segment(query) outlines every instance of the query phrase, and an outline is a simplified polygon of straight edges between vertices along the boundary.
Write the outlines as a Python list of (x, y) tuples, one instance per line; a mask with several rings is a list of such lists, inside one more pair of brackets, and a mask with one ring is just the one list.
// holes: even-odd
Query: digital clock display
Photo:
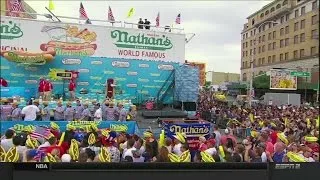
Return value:
[(70, 72), (60, 72), (56, 74), (56, 76), (64, 79), (71, 79), (72, 77), (72, 73)]

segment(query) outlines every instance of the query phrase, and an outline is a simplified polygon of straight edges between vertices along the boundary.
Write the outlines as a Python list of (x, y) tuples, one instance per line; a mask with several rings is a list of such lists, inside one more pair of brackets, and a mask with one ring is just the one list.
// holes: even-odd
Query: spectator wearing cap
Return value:
[(88, 103), (85, 103), (84, 106), (84, 110), (82, 111), (80, 120), (84, 121), (88, 121), (91, 120), (92, 115), (88, 107)]
[(82, 116), (83, 115), (81, 115), (84, 109), (84, 108), (79, 99), (77, 99), (76, 102), (75, 112), (74, 119), (76, 120), (80, 120)]
[[(225, 129), (225, 135), (221, 136), (221, 145), (223, 145), (227, 146), (229, 142), (230, 146), (231, 147), (226, 147), (228, 148), (234, 148), (237, 143), (237, 142), (236, 138), (232, 135), (230, 133), (230, 129), (226, 128), (228, 129)], [(230, 142), (232, 142), (232, 146), (230, 143)], [(228, 140), (229, 139), (231, 140)]]
[(50, 113), (50, 109), (48, 105), (48, 102), (43, 102), (43, 108), (41, 110), (41, 115), (42, 121), (50, 121), (51, 116)]
[(1, 145), (6, 152), (12, 147), (13, 147), (13, 138), (15, 135), (15, 131), (11, 129), (8, 129), (5, 133), (4, 139), (1, 139)]
[(215, 144), (216, 144), (215, 139), (211, 139), (213, 138), (207, 140), (209, 141), (206, 142), (207, 146), (207, 149), (204, 151), (206, 152), (212, 156), (216, 154), (217, 154), (217, 149), (216, 151)]
[(67, 121), (73, 121), (74, 119), (75, 110), (72, 106), (71, 102), (68, 102), (66, 106), (66, 108), (64, 112), (64, 119)]
[(65, 116), (64, 118), (65, 106), (64, 108), (61, 101), (58, 101), (57, 106), (54, 110), (54, 120), (56, 121), (60, 121), (64, 120)]
[(100, 103), (97, 103), (95, 106), (97, 107), (95, 108), (96, 110), (94, 114), (94, 121), (102, 121), (102, 111), (100, 105)]
[(184, 136), (182, 135), (184, 134), (179, 133), (175, 133), (177, 134), (173, 136), (174, 138), (174, 144), (172, 152), (177, 155), (180, 156), (182, 153), (181, 149), (182, 145), (182, 144), (186, 143), (186, 140)]
[(12, 105), (13, 110), (12, 111), (11, 115), (8, 117), (11, 117), (11, 120), (16, 121), (21, 121), (22, 119), (21, 110), (18, 106), (18, 103), (16, 102), (15, 101)]
[[(158, 154), (158, 143), (154, 136), (154, 135), (151, 131), (147, 131), (144, 133), (145, 143), (150, 145), (151, 147), (151, 158), (156, 157)], [(147, 151), (147, 148), (146, 149)]]

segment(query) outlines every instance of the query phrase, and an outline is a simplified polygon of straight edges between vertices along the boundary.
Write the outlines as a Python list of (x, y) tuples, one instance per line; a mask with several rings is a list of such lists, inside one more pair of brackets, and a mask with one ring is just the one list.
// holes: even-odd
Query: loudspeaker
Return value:
[(196, 111), (196, 103), (194, 102), (183, 102), (184, 110), (187, 111)]

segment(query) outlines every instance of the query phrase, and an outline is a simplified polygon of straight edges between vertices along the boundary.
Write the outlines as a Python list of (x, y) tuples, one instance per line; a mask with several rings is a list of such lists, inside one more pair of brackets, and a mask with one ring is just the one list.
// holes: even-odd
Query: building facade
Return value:
[(206, 75), (207, 77), (207, 81), (211, 81), (211, 84), (214, 85), (220, 85), (224, 83), (235, 82), (239, 82), (240, 80), (240, 74), (234, 73), (230, 73), (218, 72), (208, 71)]
[[(257, 75), (268, 71), (273, 68), (285, 68), (300, 69), (311, 72), (313, 68), (319, 64), (319, 0), (275, 0), (262, 8), (247, 18), (248, 22), (244, 26), (243, 30), (241, 33), (241, 81), (247, 81)], [(253, 65), (253, 72), (251, 72), (251, 62)], [(311, 77), (306, 80), (311, 82)]]

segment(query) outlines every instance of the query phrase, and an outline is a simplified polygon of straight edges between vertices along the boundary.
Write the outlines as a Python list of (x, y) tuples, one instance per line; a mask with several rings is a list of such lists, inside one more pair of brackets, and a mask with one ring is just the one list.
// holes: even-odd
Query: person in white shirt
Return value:
[(96, 105), (96, 109), (97, 109), (95, 113), (94, 114), (94, 121), (102, 121), (102, 111), (100, 105), (100, 103), (97, 103)]
[(182, 135), (184, 134), (179, 133), (175, 133), (177, 134), (173, 136), (174, 138), (174, 144), (175, 144), (172, 150), (173, 153), (179, 156), (182, 154), (181, 148), (183, 143), (186, 143), (186, 140), (184, 136)]
[(216, 147), (219, 147), (220, 146), (221, 138), (221, 134), (219, 130), (218, 125), (214, 125), (214, 131), (213, 131), (215, 134)]
[(217, 152), (217, 151), (215, 147), (215, 142), (216, 144), (215, 139), (209, 139), (206, 143), (208, 149), (205, 150), (205, 152), (206, 152), (212, 156), (218, 153)]
[(132, 156), (133, 154), (132, 158), (133, 156), (133, 162), (139, 162), (137, 163), (141, 162), (144, 162), (145, 158), (143, 157), (142, 156), (139, 150), (132, 150)]
[(36, 120), (37, 116), (38, 115), (36, 114), (40, 112), (40, 110), (36, 105), (32, 104), (32, 101), (30, 101), (29, 104), (30, 105), (28, 105), (22, 109), (21, 114), (24, 115), (24, 121), (32, 121)]
[(134, 139), (129, 139), (127, 142), (127, 147), (128, 148), (124, 149), (122, 157), (123, 159), (127, 156), (129, 156), (133, 158), (133, 154), (132, 151), (137, 149), (134, 147), (135, 141)]
[(15, 135), (15, 131), (11, 129), (8, 129), (5, 133), (5, 134), (4, 138), (6, 139), (1, 139), (1, 145), (6, 152), (12, 147), (14, 146), (13, 143), (12, 139)]

